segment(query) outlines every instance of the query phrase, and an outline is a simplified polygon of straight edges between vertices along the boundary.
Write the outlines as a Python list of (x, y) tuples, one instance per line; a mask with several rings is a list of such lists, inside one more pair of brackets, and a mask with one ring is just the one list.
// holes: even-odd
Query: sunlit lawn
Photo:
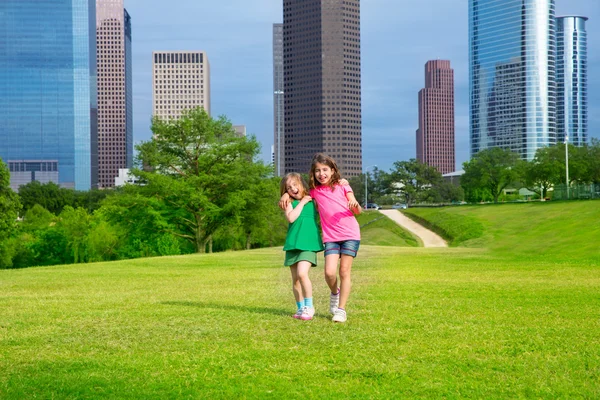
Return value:
[(332, 324), (327, 311), (328, 294), (322, 278), (322, 263), (312, 270), (317, 311), (316, 319), (306, 322), (291, 319), (294, 308), (288, 269), (280, 266), (284, 255), (279, 248), (205, 255), (145, 259), (107, 263), (0, 271), (0, 399), (61, 398), (129, 398), (133, 399), (198, 398), (448, 398), (600, 398), (600, 276), (599, 263), (543, 259), (524, 261), (481, 249), (429, 249), (363, 245), (354, 265), (354, 283), (346, 324)]

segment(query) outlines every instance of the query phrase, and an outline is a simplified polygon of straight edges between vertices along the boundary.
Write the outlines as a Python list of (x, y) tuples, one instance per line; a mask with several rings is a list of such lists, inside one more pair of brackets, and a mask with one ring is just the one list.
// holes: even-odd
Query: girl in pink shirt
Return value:
[[(330, 300), (330, 310), (333, 314), (332, 322), (345, 322), (347, 318), (345, 307), (351, 288), (351, 267), (360, 245), (360, 229), (354, 214), (359, 214), (362, 210), (349, 185), (341, 185), (339, 170), (334, 160), (330, 157), (323, 154), (317, 154), (313, 159), (310, 172), (310, 195), (317, 204), (320, 217), (325, 249), (325, 279), (331, 291)], [(339, 286), (337, 275), (338, 260), (340, 260), (339, 273)]]

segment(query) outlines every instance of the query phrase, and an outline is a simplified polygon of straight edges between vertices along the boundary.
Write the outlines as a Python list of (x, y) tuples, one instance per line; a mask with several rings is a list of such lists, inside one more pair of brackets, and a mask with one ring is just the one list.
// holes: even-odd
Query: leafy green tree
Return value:
[(87, 235), (91, 228), (91, 216), (85, 209), (81, 208), (74, 209), (72, 206), (66, 206), (60, 214), (57, 225), (63, 231), (65, 236), (67, 239), (68, 247), (73, 257), (73, 263), (86, 262), (85, 256), (86, 242)]
[(518, 154), (509, 150), (500, 148), (489, 148), (479, 152), (469, 161), (462, 164), (465, 172), (461, 177), (461, 185), (466, 192), (484, 189), (489, 193), (496, 204), (500, 195), (504, 189), (518, 180), (517, 162), (519, 158)]
[(19, 195), (24, 208), (26, 210), (30, 209), (37, 203), (52, 213), (58, 215), (66, 205), (73, 205), (75, 202), (75, 191), (68, 189), (62, 188), (57, 184), (53, 182), (50, 182), (43, 184), (37, 181), (33, 181), (19, 187)]
[(459, 202), (464, 199), (464, 192), (461, 186), (456, 185), (450, 182), (444, 181), (446, 180), (442, 180), (433, 186), (431, 191), (435, 202), (440, 203), (448, 203)]
[(600, 183), (600, 139), (592, 138), (591, 142), (588, 148), (589, 166), (589, 171), (588, 169), (589, 177), (589, 181), (595, 183)]
[(393, 189), (395, 184), (397, 189), (405, 199), (406, 204), (409, 206), (413, 204), (417, 201), (431, 201), (436, 197), (431, 189), (442, 181), (442, 175), (436, 168), (423, 163), (418, 160), (413, 158), (408, 161), (399, 161), (394, 163), (394, 167), (389, 174), (389, 187)]
[(101, 201), (115, 191), (111, 190), (101, 190), (95, 189), (87, 191), (76, 191), (71, 189), (63, 188), (53, 182), (49, 182), (43, 184), (37, 181), (33, 181), (19, 187), (19, 196), (25, 210), (32, 208), (36, 203), (45, 208), (55, 215), (60, 214), (66, 205), (75, 208), (82, 207), (90, 213), (99, 208)]
[(87, 260), (91, 262), (102, 261), (118, 260), (118, 251), (121, 241), (119, 235), (119, 231), (117, 227), (112, 225), (102, 217), (102, 213), (94, 213), (92, 220), (92, 224), (86, 238)]
[(162, 120), (154, 117), (152, 124), (153, 139), (138, 146), (138, 162), (144, 169), (134, 169), (132, 173), (138, 177), (144, 195), (158, 200), (165, 205), (165, 217), (169, 222), (168, 232), (193, 243), (197, 252), (204, 252), (211, 236), (220, 226), (236, 222), (246, 210), (249, 199), (247, 188), (257, 186), (259, 180), (264, 179), (271, 173), (270, 168), (254, 160), (259, 151), (259, 145), (255, 138), (239, 137), (228, 120), (223, 117), (212, 119), (201, 107), (185, 112), (180, 119)]
[(544, 147), (537, 150), (536, 154), (533, 160), (529, 162), (523, 161), (518, 162), (516, 167), (522, 182), (527, 189), (536, 193), (539, 193), (542, 198), (546, 198), (548, 189), (556, 183), (560, 183), (561, 174), (564, 174), (564, 158), (560, 160), (559, 152), (556, 152), (557, 148), (551, 147)]
[(13, 247), (9, 243), (12, 236), (16, 233), (17, 225), (17, 219), (21, 206), (18, 195), (10, 188), (10, 174), (8, 168), (4, 162), (0, 159), (0, 268), (7, 268), (12, 266), (12, 255), (14, 251)]
[(132, 185), (126, 185), (120, 193), (114, 196), (110, 196), (105, 199), (102, 207), (93, 214), (101, 220), (106, 220), (115, 230), (118, 237), (118, 245), (115, 250), (117, 258), (131, 258), (181, 254), (182, 249), (178, 239), (173, 237), (169, 232), (176, 229), (169, 222), (170, 211), (161, 199), (146, 196), (141, 193), (144, 187)]
[(26, 211), (22, 222), (22, 226), (25, 231), (30, 232), (34, 232), (40, 230), (45, 229), (50, 226), (50, 225), (56, 217), (52, 213), (39, 204), (35, 204), (34, 206)]
[(283, 214), (276, 205), (280, 197), (279, 188), (279, 178), (263, 179), (256, 182), (255, 186), (247, 188), (246, 193), (242, 194), (247, 201), (244, 211), (241, 216), (241, 222), (240, 227), (243, 233), (245, 240), (245, 249), (250, 249), (254, 243), (261, 243), (271, 245), (282, 244), (287, 230), (287, 223)]

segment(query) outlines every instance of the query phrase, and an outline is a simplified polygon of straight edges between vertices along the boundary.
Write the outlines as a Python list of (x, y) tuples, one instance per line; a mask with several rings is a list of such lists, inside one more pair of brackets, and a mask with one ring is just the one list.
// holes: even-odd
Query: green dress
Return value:
[[(321, 234), (317, 222), (317, 212), (313, 200), (304, 205), (302, 212), (294, 222), (289, 224), (288, 230), (285, 243), (283, 250), (287, 251), (292, 250), (308, 251), (319, 252), (324, 250)], [(292, 207), (294, 208), (299, 204), (300, 200), (292, 200)]]

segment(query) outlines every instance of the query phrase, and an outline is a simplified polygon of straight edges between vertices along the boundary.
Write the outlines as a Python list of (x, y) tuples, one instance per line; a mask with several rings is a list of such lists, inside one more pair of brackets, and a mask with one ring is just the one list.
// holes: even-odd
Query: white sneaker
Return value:
[(301, 317), (302, 320), (312, 320), (315, 313), (315, 311), (314, 307), (305, 307), (307, 306), (303, 307)]
[(334, 322), (339, 322), (341, 323), (346, 322), (347, 318), (346, 311), (342, 309), (338, 308), (337, 308), (334, 313), (332, 320)]
[(293, 318), (297, 319), (301, 319), (302, 317), (303, 311), (303, 307), (299, 309), (298, 309), (296, 313), (293, 316)]
[(330, 294), (330, 313), (334, 314), (337, 309), (338, 309), (339, 301), (339, 296), (340, 290), (338, 287), (337, 293), (336, 295), (332, 294)]

